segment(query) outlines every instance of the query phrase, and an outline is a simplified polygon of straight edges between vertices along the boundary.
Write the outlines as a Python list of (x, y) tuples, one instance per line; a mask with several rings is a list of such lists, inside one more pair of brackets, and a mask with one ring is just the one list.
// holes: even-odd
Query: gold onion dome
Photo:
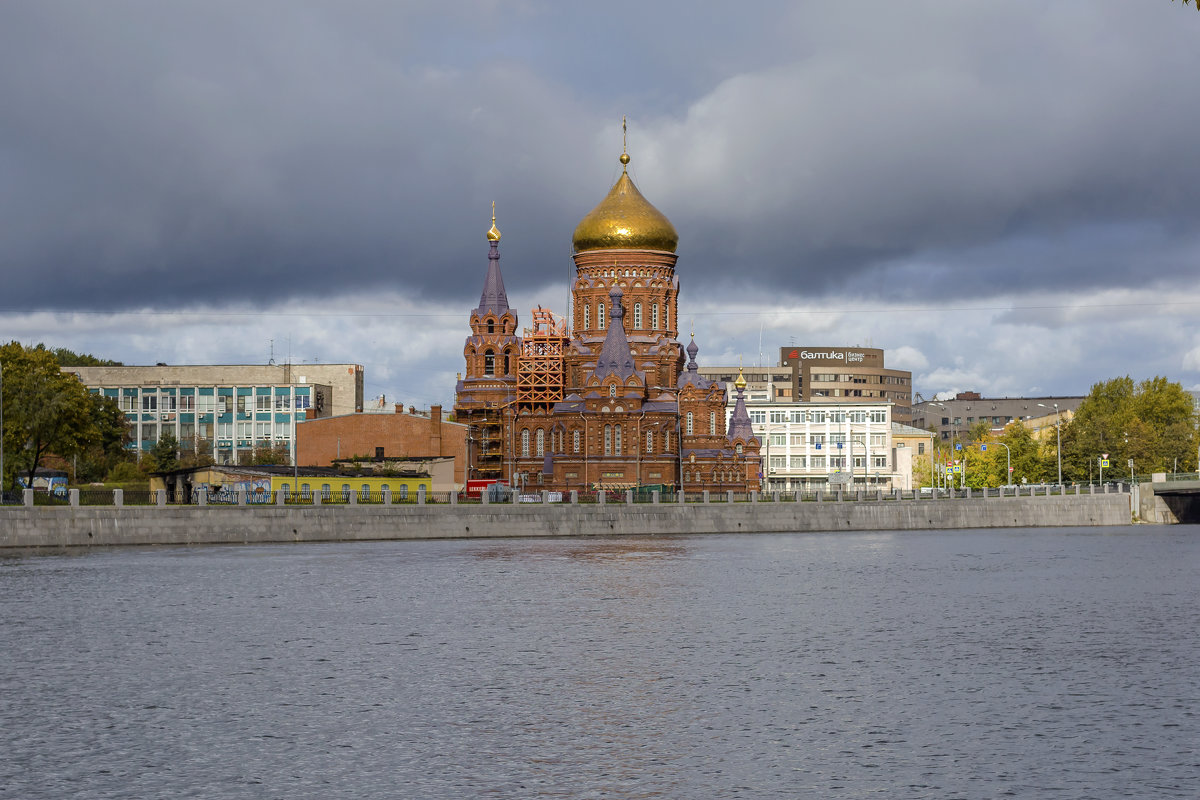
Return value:
[(497, 242), (501, 239), (501, 234), (496, 225), (495, 208), (495, 204), (493, 201), (492, 216), (492, 226), (487, 232), (487, 240), (490, 242)]
[(747, 382), (744, 377), (741, 367), (739, 367), (739, 372), (734, 384), (737, 389), (743, 390), (747, 384)]
[[(573, 234), (573, 244), (575, 252), (606, 249), (639, 249), (675, 252), (678, 244), (678, 235), (671, 222), (642, 195), (628, 175), (626, 168), (608, 194), (578, 225)], [(629, 156), (624, 152), (619, 159), (623, 165), (629, 164)]]

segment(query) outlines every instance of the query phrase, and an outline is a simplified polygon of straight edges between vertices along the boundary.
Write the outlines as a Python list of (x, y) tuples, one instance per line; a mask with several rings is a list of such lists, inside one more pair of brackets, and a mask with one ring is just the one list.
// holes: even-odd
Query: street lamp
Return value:
[[(1062, 485), (1061, 454), (1061, 431), (1059, 421), (1059, 406), (1056, 402), (1052, 404), (1055, 413), (1056, 421), (1056, 445), (1058, 473), (1058, 483), (1061, 488)], [(1045, 404), (1039, 403), (1037, 405), (1044, 408), (1049, 408)]]

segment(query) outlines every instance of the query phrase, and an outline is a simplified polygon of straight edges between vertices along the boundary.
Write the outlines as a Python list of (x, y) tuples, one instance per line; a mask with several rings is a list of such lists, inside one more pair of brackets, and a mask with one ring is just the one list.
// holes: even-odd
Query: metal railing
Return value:
[(41, 490), (0, 493), (0, 506), (131, 506), (182, 505), (222, 507), (321, 506), (506, 505), (544, 504), (557, 505), (696, 504), (770, 504), (783, 503), (928, 501), (1122, 493), (1130, 492), (1129, 483), (1117, 483), (1060, 485), (1049, 484), (1009, 486), (984, 489), (952, 489), (924, 487), (912, 490), (801, 490), (770, 492), (761, 494), (722, 491), (694, 492), (640, 492), (635, 490), (508, 493), (494, 497), (470, 497), (461, 492), (410, 492), (404, 495), (387, 492), (332, 492), (316, 496), (312, 493), (299, 494), (283, 489), (273, 492), (240, 493), (227, 491), (216, 493), (195, 492), (188, 503), (167, 499), (165, 491), (90, 489), (74, 489), (60, 493)]

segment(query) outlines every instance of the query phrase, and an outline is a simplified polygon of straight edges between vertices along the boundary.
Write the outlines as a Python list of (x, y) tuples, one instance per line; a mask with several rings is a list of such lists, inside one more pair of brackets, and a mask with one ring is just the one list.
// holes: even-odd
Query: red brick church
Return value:
[(745, 382), (739, 374), (736, 405), (726, 425), (724, 384), (700, 377), (694, 335), (686, 350), (678, 340), (677, 234), (671, 222), (640, 193), (628, 175), (629, 155), (619, 156), (625, 169), (606, 197), (578, 224), (573, 236), (575, 275), (568, 318), (558, 321), (547, 309), (534, 309), (533, 325), (518, 334), (518, 318), (509, 307), (500, 268), (499, 234), (493, 213), (487, 271), (479, 304), (472, 312), (464, 352), (466, 367), (456, 386), (455, 419), (468, 426), (468, 478), (499, 478), (530, 490), (615, 489), (662, 485), (691, 492), (702, 490), (745, 492), (759, 490), (759, 440), (754, 436), (743, 396)]

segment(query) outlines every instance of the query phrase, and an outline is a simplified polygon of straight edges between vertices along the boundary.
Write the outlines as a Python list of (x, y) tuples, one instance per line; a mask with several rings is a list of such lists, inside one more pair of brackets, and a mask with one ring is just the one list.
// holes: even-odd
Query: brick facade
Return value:
[(305, 421), (297, 426), (297, 441), (298, 463), (307, 466), (328, 466), (337, 458), (345, 459), (360, 456), (375, 458), (380, 447), (384, 458), (408, 457), (412, 458), (455, 457), (454, 481), (461, 486), (465, 478), (467, 427), (463, 425), (443, 420), (441, 406), (434, 405), (428, 416), (406, 413), (398, 405), (396, 413), (360, 413)]

